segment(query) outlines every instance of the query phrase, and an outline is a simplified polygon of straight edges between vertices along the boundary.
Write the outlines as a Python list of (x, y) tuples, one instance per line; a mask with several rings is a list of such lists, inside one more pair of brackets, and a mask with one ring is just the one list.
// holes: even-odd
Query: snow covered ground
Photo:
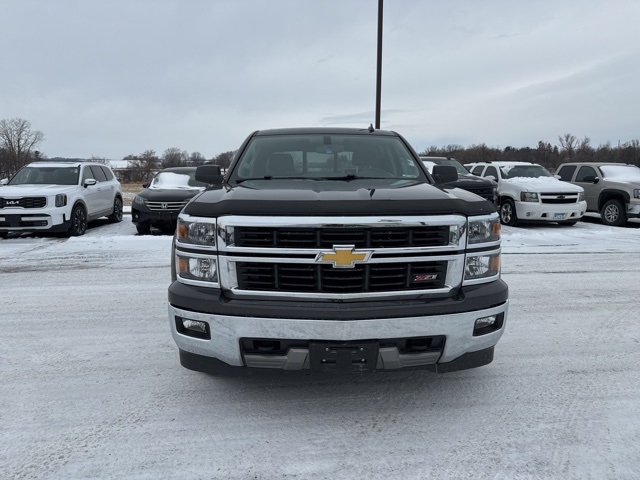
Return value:
[(492, 364), (478, 369), (441, 375), (424, 372), (382, 373), (359, 376), (255, 376), (247, 378), (217, 378), (182, 369), (167, 324), (166, 291), (169, 281), (170, 236), (138, 236), (127, 216), (121, 224), (94, 223), (84, 236), (70, 239), (25, 237), (0, 240), (0, 479), (430, 479), (640, 479), (640, 333), (639, 310), (640, 221), (625, 228), (605, 227), (595, 218), (567, 228), (554, 225), (503, 229), (503, 277), (510, 286), (511, 305), (508, 323)]

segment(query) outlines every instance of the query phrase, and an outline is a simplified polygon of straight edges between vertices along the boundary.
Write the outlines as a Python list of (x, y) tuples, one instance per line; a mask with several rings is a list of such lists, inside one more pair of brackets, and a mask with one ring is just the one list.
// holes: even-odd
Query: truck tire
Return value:
[(500, 218), (501, 222), (505, 225), (512, 226), (516, 226), (518, 222), (515, 206), (514, 202), (509, 198), (503, 200), (500, 206)]
[(627, 224), (627, 218), (623, 203), (616, 199), (612, 199), (605, 202), (600, 213), (601, 213), (602, 222), (606, 225), (613, 226), (621, 226)]

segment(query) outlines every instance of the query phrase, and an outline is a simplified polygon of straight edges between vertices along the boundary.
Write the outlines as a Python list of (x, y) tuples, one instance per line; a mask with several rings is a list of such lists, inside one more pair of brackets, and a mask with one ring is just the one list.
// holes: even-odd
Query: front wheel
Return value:
[(112, 215), (108, 216), (108, 220), (112, 223), (117, 223), (122, 221), (123, 215), (123, 202), (120, 197), (116, 197), (114, 201), (113, 210)]
[(615, 199), (611, 199), (606, 202), (603, 207), (601, 211), (601, 216), (602, 220), (605, 225), (614, 226), (621, 226), (626, 224), (627, 220), (626, 212), (623, 205), (620, 201)]
[(512, 226), (516, 226), (518, 222), (515, 206), (514, 202), (510, 199), (506, 199), (502, 201), (500, 208), (500, 218), (501, 222), (505, 225)]
[(87, 227), (87, 214), (85, 208), (81, 205), (76, 205), (73, 209), (71, 215), (71, 225), (67, 233), (68, 236), (79, 236), (83, 235), (86, 231)]

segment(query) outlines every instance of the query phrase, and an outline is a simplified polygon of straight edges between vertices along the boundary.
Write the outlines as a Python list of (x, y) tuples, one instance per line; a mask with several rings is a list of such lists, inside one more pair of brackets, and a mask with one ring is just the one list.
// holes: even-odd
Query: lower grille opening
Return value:
[[(309, 344), (315, 340), (272, 339), (242, 338), (240, 341), (240, 349), (243, 354), (256, 355), (269, 355), (278, 356), (285, 355), (292, 348), (309, 349)], [(445, 342), (445, 336), (429, 336), (427, 337), (415, 337), (388, 339), (379, 340), (375, 339), (358, 340), (355, 342), (378, 342), (381, 347), (396, 347), (401, 354), (419, 353), (443, 350)]]

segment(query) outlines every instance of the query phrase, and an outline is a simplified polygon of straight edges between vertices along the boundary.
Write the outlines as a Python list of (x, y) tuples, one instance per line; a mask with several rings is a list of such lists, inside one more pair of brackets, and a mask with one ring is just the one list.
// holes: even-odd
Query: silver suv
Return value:
[(581, 186), (584, 190), (588, 211), (600, 213), (603, 224), (614, 226), (626, 225), (628, 218), (640, 218), (640, 168), (634, 165), (619, 163), (595, 162), (573, 162), (561, 164), (557, 170), (557, 178)]
[(123, 211), (123, 202), (120, 184), (109, 167), (99, 163), (89, 162), (58, 162), (42, 161), (28, 164), (16, 173), (9, 181), (3, 180), (0, 190), (0, 238), (5, 238), (11, 232), (60, 232), (69, 236), (79, 236), (85, 233), (88, 222), (104, 216), (114, 223), (122, 221)]

